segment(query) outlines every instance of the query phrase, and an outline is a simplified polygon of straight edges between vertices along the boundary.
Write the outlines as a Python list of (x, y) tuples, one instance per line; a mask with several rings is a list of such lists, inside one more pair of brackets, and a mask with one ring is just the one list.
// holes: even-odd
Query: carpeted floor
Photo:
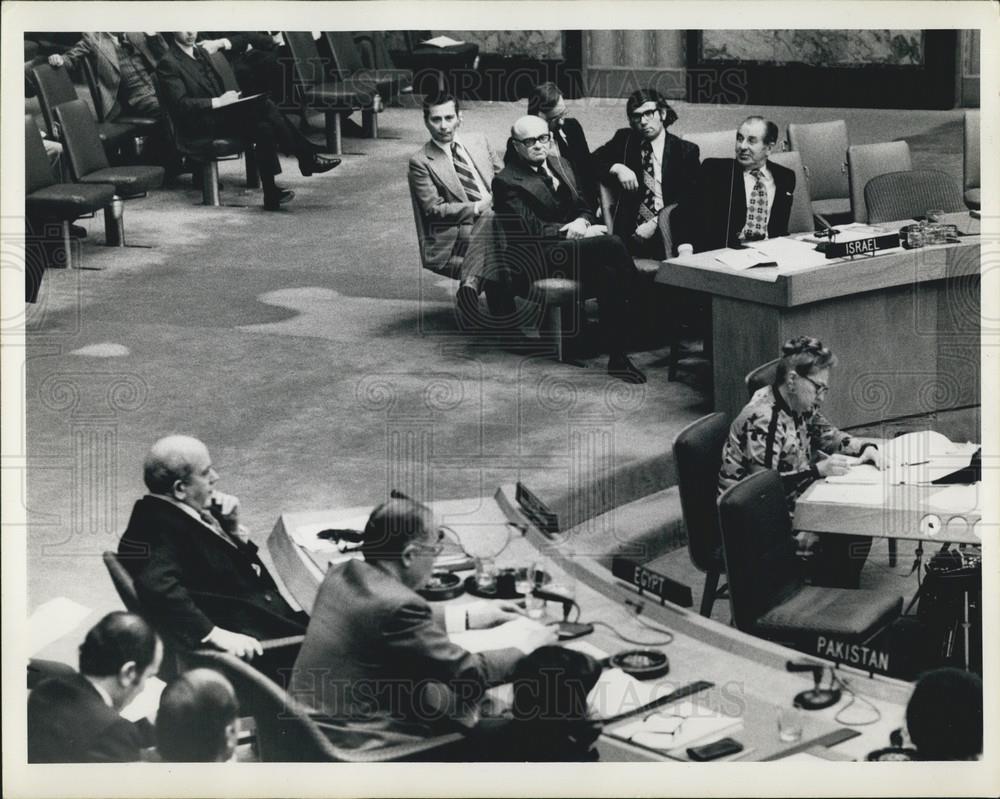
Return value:
[[(30, 609), (55, 596), (66, 596), (94, 610), (82, 627), (119, 604), (98, 556), (114, 547), (135, 499), (142, 494), (141, 461), (150, 442), (168, 432), (187, 432), (206, 440), (222, 478), (218, 487), (241, 496), (244, 519), (261, 545), (282, 510), (374, 503), (393, 486), (428, 499), (491, 494), (498, 483), (522, 479), (545, 495), (591, 479), (603, 480), (619, 503), (673, 482), (668, 453), (676, 431), (708, 410), (701, 371), (685, 372), (679, 382), (667, 383), (663, 347), (636, 354), (650, 381), (637, 389), (607, 378), (603, 356), (581, 369), (556, 363), (540, 341), (513, 344), (458, 332), (452, 312), (453, 283), (420, 269), (405, 177), (407, 157), (427, 139), (418, 109), (386, 109), (379, 140), (347, 139), (344, 165), (326, 175), (302, 179), (289, 159), (281, 181), (298, 194), (286, 213), (263, 213), (258, 192), (244, 192), (242, 163), (223, 163), (224, 201), (247, 206), (210, 208), (195, 205), (201, 195), (186, 185), (126, 203), (126, 240), (151, 248), (104, 249), (101, 218), (85, 222), (90, 234), (77, 256), (85, 269), (47, 273), (38, 305), (27, 310), (28, 583)], [(846, 118), (853, 143), (906, 138), (914, 149), (914, 167), (934, 166), (961, 178), (961, 113), (784, 108), (759, 110), (779, 123)], [(569, 103), (596, 147), (624, 122), (623, 100), (582, 100)], [(750, 108), (677, 104), (677, 133), (735, 127)], [(486, 132), (499, 148), (523, 104), (477, 103), (465, 110), (465, 126)]]

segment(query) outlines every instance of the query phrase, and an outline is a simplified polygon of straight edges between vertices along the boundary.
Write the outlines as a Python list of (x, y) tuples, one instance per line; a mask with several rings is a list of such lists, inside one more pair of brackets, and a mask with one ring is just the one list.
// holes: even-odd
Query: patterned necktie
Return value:
[(457, 142), (453, 142), (451, 146), (453, 157), (453, 164), (457, 175), (464, 189), (468, 201), (472, 202), (476, 202), (482, 199), (482, 195), (478, 189), (475, 177), (471, 166), (465, 158)]
[(764, 184), (761, 169), (757, 168), (750, 171), (751, 176), (755, 177), (755, 182), (751, 194), (747, 209), (746, 225), (740, 235), (741, 240), (758, 240), (767, 238), (768, 204), (767, 195)]
[(643, 185), (642, 199), (638, 211), (638, 223), (642, 224), (656, 218), (657, 216), (655, 205), (655, 187), (656, 183), (655, 168), (651, 142), (643, 141), (642, 148)]

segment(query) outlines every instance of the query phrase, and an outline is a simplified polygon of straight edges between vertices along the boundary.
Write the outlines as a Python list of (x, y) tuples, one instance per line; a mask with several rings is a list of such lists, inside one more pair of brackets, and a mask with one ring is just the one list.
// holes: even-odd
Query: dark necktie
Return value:
[(475, 203), (483, 198), (478, 188), (472, 168), (462, 152), (462, 149), (457, 142), (453, 142), (451, 146), (453, 157), (453, 162), (456, 173), (462, 185), (468, 200)]
[(655, 195), (656, 176), (654, 171), (655, 167), (652, 150), (652, 143), (645, 140), (642, 145), (643, 190), (642, 199), (638, 211), (638, 223), (642, 224), (656, 218)]
[(767, 237), (768, 206), (767, 195), (764, 185), (761, 168), (750, 170), (750, 175), (755, 178), (755, 181), (747, 208), (747, 214), (746, 223), (740, 237), (744, 240), (759, 240)]
[(556, 188), (553, 179), (544, 164), (540, 164), (537, 170), (538, 175), (549, 190), (554, 195), (556, 195)]

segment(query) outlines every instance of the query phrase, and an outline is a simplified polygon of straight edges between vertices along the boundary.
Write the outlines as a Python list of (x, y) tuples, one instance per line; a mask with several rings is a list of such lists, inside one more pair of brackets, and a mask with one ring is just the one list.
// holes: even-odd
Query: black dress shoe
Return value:
[(463, 283), (459, 288), (456, 295), (456, 309), (460, 325), (464, 329), (472, 329), (478, 326), (479, 308), (479, 292), (473, 284)]
[(636, 367), (626, 355), (610, 356), (608, 364), (608, 374), (631, 384), (642, 384), (648, 382), (645, 374), (637, 367)]
[(314, 174), (321, 174), (333, 169), (341, 164), (341, 159), (329, 155), (316, 153), (305, 159), (300, 159), (299, 164), (300, 171), (303, 176), (310, 176)]
[(294, 191), (286, 189), (278, 189), (272, 193), (265, 193), (263, 205), (265, 211), (275, 211), (280, 210), (281, 205), (292, 200), (295, 195)]
[(70, 228), (70, 236), (73, 238), (82, 239), (86, 238), (88, 234), (86, 228), (71, 223)]

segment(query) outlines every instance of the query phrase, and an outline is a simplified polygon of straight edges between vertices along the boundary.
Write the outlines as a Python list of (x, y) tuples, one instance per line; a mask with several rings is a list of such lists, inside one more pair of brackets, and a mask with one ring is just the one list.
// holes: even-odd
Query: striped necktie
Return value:
[(761, 169), (750, 170), (750, 175), (755, 178), (755, 181), (747, 208), (746, 224), (739, 237), (745, 241), (761, 240), (767, 238), (768, 202)]
[(477, 186), (473, 168), (466, 159), (458, 142), (453, 142), (451, 146), (454, 168), (466, 194), (468, 201), (473, 202), (477, 202), (483, 198)]

